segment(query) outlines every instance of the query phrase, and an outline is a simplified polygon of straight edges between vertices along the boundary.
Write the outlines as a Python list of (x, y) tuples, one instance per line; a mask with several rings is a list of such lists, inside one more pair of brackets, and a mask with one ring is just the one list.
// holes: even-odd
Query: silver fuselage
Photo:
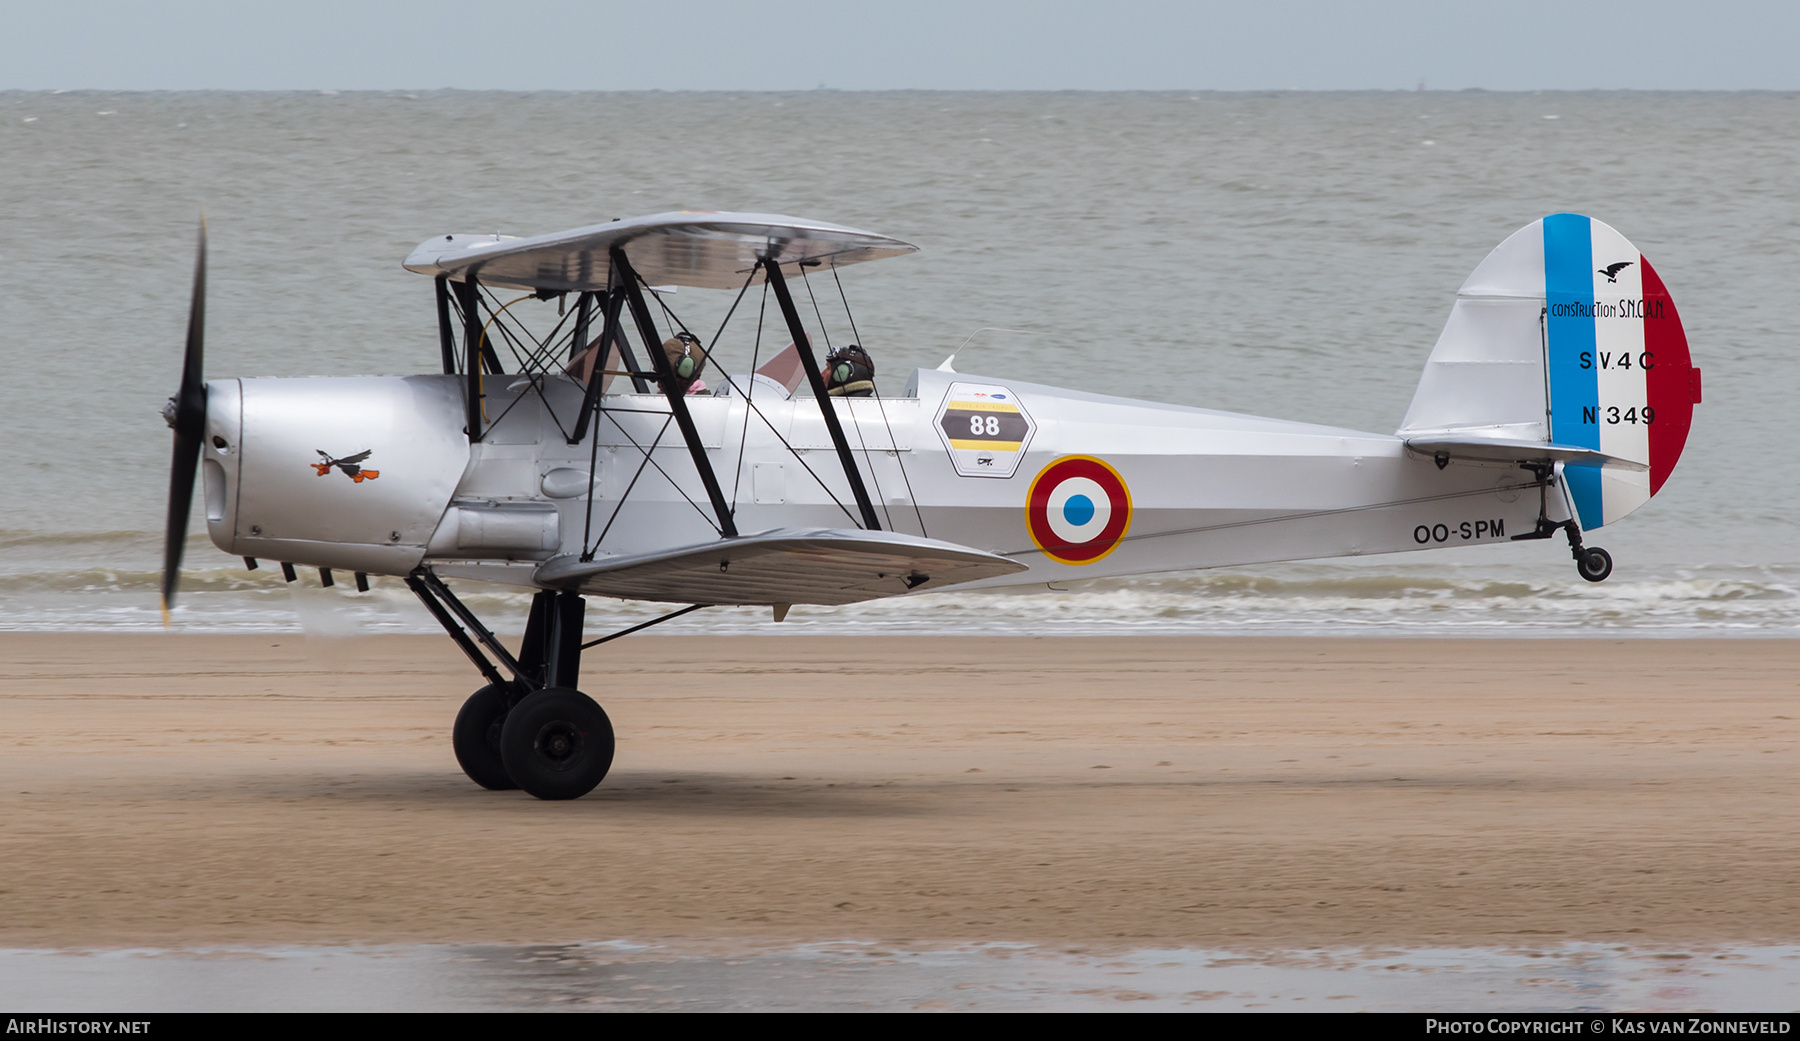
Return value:
[[(918, 370), (901, 397), (833, 399), (883, 527), (1009, 556), (1029, 569), (974, 584), (1007, 585), (1500, 542), (1535, 530), (1541, 500), (1531, 476), (1510, 464), (1436, 463), (1409, 450), (1394, 436), (1134, 400), (935, 370)], [(463, 376), (214, 380), (209, 385), (203, 468), (208, 529), (216, 546), (233, 555), (400, 576), (425, 563), (441, 574), (531, 587), (542, 561), (588, 549), (602, 558), (701, 543), (720, 537), (694, 462), (659, 394), (608, 393), (585, 439), (572, 445), (565, 436), (581, 406), (582, 387), (569, 378), (508, 376), (484, 378), (484, 436), (472, 444), (466, 434)], [(814, 398), (756, 379), (749, 400), (740, 392), (684, 398), (741, 534), (780, 528), (856, 527), (857, 507)], [(1034, 540), (1027, 507), (1034, 479), (1071, 455), (1103, 461), (1127, 488), (1129, 523), (1116, 545), (1089, 562), (1063, 563)], [(945, 415), (952, 386), (1002, 388), (1029, 418), (1030, 430), (1016, 449), (993, 458), (957, 445)], [(1560, 492), (1548, 496), (1550, 520), (1568, 517)], [(357, 467), (330, 462), (367, 451)]]

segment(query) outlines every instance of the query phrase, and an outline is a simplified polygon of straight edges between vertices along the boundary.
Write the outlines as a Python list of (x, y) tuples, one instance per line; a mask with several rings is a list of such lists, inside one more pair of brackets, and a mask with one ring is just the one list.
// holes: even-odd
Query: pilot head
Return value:
[(871, 358), (865, 350), (856, 344), (850, 344), (831, 350), (826, 359), (827, 390), (833, 396), (869, 396), (874, 392), (874, 366)]
[(672, 371), (680, 384), (679, 390), (684, 391), (698, 379), (706, 364), (707, 356), (698, 339), (686, 331), (676, 333), (661, 345)]

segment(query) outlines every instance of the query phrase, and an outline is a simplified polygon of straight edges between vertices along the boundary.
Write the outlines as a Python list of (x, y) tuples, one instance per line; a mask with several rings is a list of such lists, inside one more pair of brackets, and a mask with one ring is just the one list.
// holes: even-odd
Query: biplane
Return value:
[[(1673, 302), (1651, 264), (1612, 227), (1578, 214), (1549, 215), (1505, 239), (1462, 284), (1399, 430), (1382, 434), (1109, 396), (939, 368), (913, 371), (897, 391), (880, 389), (866, 343), (833, 345), (817, 296), (837, 294), (858, 341), (840, 271), (916, 251), (909, 242), (840, 225), (767, 214), (680, 211), (531, 237), (450, 234), (421, 243), (404, 265), (434, 281), (440, 372), (394, 377), (203, 379), (205, 229), (202, 223), (182, 382), (164, 412), (175, 433), (165, 552), (164, 610), (174, 603), (196, 471), (210, 540), (251, 567), (277, 561), (290, 582), (304, 565), (330, 586), (334, 571), (401, 578), (487, 681), (462, 706), (451, 735), (459, 763), (476, 784), (554, 799), (581, 797), (605, 777), (615, 737), (604, 709), (578, 689), (583, 651), (709, 605), (828, 606), (936, 591), (1565, 537), (1583, 579), (1604, 581), (1614, 564), (1583, 536), (1622, 518), (1659, 492), (1681, 453), (1701, 388)], [(516, 654), (451, 590), (463, 579), (534, 591)], [(649, 622), (590, 639), (583, 626), (588, 596), (661, 602), (676, 608)], [(682, 289), (736, 293), (724, 323), (709, 337), (689, 328), (669, 302)], [(722, 360), (736, 315), (748, 350), (736, 369)]]

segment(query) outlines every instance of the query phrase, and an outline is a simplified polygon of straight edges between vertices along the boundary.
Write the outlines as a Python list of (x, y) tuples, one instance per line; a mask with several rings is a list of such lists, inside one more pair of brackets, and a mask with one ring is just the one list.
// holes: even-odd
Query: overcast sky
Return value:
[(1289, 0), (1179, 3), (1172, 0), (916, 0), (886, 4), (791, 0), (648, 0), (620, 3), (555, 0), (234, 0), (0, 0), (0, 89), (506, 89), (510, 90), (1081, 89), (1414, 89), (1421, 81), (1430, 89), (1800, 89), (1800, 3), (1771, 0), (1607, 0), (1519, 0), (1359, 3)]

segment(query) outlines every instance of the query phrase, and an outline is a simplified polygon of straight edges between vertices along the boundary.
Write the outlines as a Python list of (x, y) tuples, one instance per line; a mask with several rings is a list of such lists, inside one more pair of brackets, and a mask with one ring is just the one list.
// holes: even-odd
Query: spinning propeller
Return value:
[(202, 373), (207, 240), (205, 214), (201, 217), (190, 313), (181, 382), (177, 394), (164, 405), (163, 414), (174, 434), (162, 577), (162, 609), (165, 628), (176, 596), (199, 454), (203, 439), (206, 404), (206, 392)]

